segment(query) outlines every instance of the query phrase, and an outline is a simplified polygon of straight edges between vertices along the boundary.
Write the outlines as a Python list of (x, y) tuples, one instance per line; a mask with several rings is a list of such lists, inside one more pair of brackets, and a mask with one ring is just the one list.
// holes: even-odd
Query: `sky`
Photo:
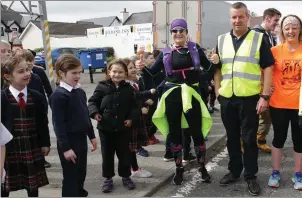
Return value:
[[(111, 16), (120, 16), (120, 13), (125, 7), (129, 13), (138, 12), (151, 11), (153, 10), (152, 1), (46, 1), (47, 8), (48, 20), (50, 21), (71, 22), (75, 22), (82, 19)], [(262, 15), (263, 11), (267, 8), (273, 7), (281, 11), (282, 15), (284, 16), (288, 14), (296, 14), (302, 18), (302, 14), (301, 10), (302, 6), (302, 1), (242, 1), (247, 5), (250, 10), (256, 13), (260, 16)], [(25, 11), (20, 2), (16, 1), (15, 2), (11, 8), (18, 11)], [(10, 4), (10, 1), (2, 1), (3, 4), (8, 5)], [(37, 13), (38, 9), (33, 7), (33, 11)], [(32, 4), (36, 4), (38, 3), (32, 0)], [(28, 1), (23, 1), (27, 5)], [(236, 1), (227, 1), (231, 3)]]

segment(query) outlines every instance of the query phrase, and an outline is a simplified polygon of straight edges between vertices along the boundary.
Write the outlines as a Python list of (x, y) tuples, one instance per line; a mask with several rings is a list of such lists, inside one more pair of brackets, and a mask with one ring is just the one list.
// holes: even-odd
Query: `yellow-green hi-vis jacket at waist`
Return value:
[(232, 95), (244, 97), (256, 95), (260, 93), (261, 87), (261, 70), (259, 62), (260, 58), (260, 47), (262, 42), (263, 34), (251, 30), (246, 37), (239, 48), (237, 52), (235, 52), (231, 34), (227, 33), (218, 37), (218, 48), (220, 59), (222, 66), (221, 70), (222, 76), (221, 86), (219, 90), (219, 94), (229, 99)]
[[(201, 127), (203, 137), (206, 137), (212, 126), (213, 122), (212, 118), (206, 106), (201, 98), (200, 94), (199, 94), (191, 87), (186, 84), (177, 84), (178, 86), (173, 87), (166, 91), (162, 96), (159, 102), (156, 110), (154, 114), (153, 115), (152, 120), (155, 125), (162, 134), (166, 137), (169, 132), (169, 128), (168, 121), (166, 116), (166, 112), (165, 101), (168, 95), (175, 89), (181, 87), (181, 94), (183, 106), (183, 112), (186, 112), (192, 108), (192, 97), (196, 98), (200, 105), (202, 118)], [(189, 126), (184, 114), (182, 114), (181, 123), (181, 127), (182, 129), (189, 128)], [(193, 85), (194, 86), (198, 86), (198, 83)]]

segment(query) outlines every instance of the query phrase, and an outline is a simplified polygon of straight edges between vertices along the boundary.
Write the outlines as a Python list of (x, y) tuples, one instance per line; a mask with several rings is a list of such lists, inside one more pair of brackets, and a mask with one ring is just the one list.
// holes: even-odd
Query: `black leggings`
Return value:
[(299, 121), (298, 110), (290, 109), (282, 109), (278, 108), (270, 107), (270, 111), (272, 123), (274, 131), (273, 145), (274, 147), (279, 149), (283, 148), (285, 142), (287, 138), (287, 135), (289, 126), (289, 122), (291, 122), (291, 127), (293, 146), (293, 150), (297, 153), (302, 153), (302, 130), (299, 126)]
[(157, 101), (154, 101), (154, 104), (149, 107), (149, 108), (146, 124), (149, 130), (148, 131), (148, 138), (150, 138), (156, 133), (157, 129), (153, 122), (152, 121), (152, 117), (154, 113), (156, 110), (157, 105)]
[(210, 107), (214, 107), (216, 98), (215, 88), (212, 84), (211, 87), (212, 88), (209, 94), (210, 98), (210, 99), (209, 103)]
[(136, 152), (135, 151), (131, 151), (130, 155), (131, 167), (133, 171), (137, 171), (139, 169), (137, 159)]
[[(176, 166), (182, 166), (182, 153), (183, 145), (182, 136), (181, 119), (183, 111), (182, 102), (170, 100), (168, 99), (169, 95), (166, 100), (166, 112), (167, 120), (169, 124), (169, 132), (171, 144), (171, 149), (173, 156), (175, 160)], [(193, 97), (192, 100), (192, 107), (189, 111), (184, 114), (189, 125), (189, 128), (184, 131), (192, 135), (194, 142), (194, 147), (197, 154), (198, 160), (203, 163), (204, 162), (205, 148), (204, 139), (201, 132), (201, 111), (199, 102)]]

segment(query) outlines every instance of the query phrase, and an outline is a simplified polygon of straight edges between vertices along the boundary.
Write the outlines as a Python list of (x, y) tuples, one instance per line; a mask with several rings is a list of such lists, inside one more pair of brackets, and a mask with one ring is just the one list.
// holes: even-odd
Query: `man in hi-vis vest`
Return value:
[[(272, 69), (271, 67), (274, 63), (274, 59), (267, 43), (263, 38), (263, 34), (250, 29), (247, 25), (249, 20), (249, 12), (245, 4), (238, 2), (233, 4), (230, 10), (230, 19), (233, 29), (229, 32), (219, 36), (216, 51), (211, 58), (213, 63), (218, 63), (214, 78), (216, 93), (221, 106), (221, 117), (227, 133), (227, 147), (229, 155), (229, 161), (228, 168), (230, 172), (221, 179), (220, 185), (227, 185), (238, 180), (244, 167), (244, 178), (247, 184), (247, 188), (252, 195), (260, 195), (260, 187), (256, 179), (256, 175), (258, 171), (258, 161), (257, 133), (259, 122), (259, 113), (268, 110), (268, 102), (272, 80)], [(261, 68), (264, 73), (264, 87), (261, 94)], [(240, 139), (242, 136), (244, 147), (244, 153), (241, 152)]]

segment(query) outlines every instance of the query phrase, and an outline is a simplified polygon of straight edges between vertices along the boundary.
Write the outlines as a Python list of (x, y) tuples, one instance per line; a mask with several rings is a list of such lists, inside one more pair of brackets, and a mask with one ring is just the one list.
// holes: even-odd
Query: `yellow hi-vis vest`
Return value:
[(244, 97), (256, 95), (260, 93), (261, 89), (261, 69), (259, 64), (260, 54), (260, 48), (263, 36), (264, 35), (253, 30), (250, 30), (246, 37), (239, 48), (237, 52), (235, 53), (232, 37), (229, 32), (218, 37), (218, 47), (220, 59), (222, 66), (221, 70), (222, 76), (221, 86), (219, 90), (219, 94), (229, 99), (234, 93), (235, 96)]

